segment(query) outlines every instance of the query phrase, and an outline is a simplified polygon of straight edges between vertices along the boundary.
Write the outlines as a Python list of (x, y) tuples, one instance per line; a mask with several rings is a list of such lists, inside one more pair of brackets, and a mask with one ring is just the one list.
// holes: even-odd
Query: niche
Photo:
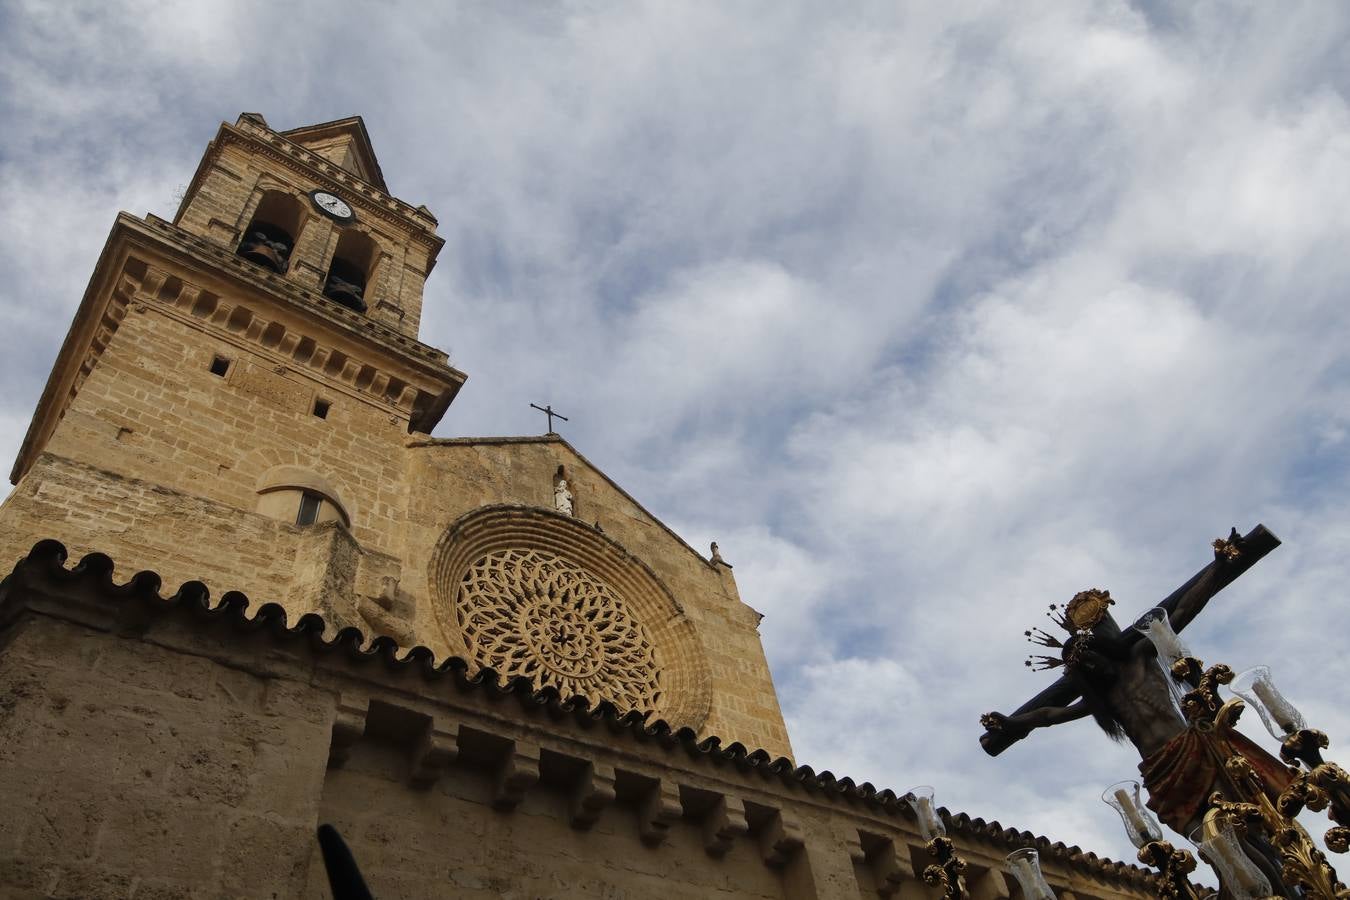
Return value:
[(368, 309), (365, 295), (367, 286), (377, 255), (377, 244), (365, 234), (355, 230), (348, 230), (341, 233), (323, 288), (324, 296), (352, 310), (363, 313)]

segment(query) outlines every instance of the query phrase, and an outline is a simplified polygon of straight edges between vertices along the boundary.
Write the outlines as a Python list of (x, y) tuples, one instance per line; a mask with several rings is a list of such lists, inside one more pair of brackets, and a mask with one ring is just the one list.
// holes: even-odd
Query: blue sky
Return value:
[(532, 434), (544, 430), (531, 400), (563, 410), (567, 438), (697, 547), (716, 539), (756, 609), (800, 762), (899, 789), (932, 782), (944, 804), (1130, 858), (1101, 788), (1133, 774), (1135, 759), (1085, 722), (1037, 734), (996, 760), (978, 750), (979, 713), (1012, 708), (1049, 681), (1024, 669), (1021, 631), (1085, 586), (1109, 587), (1125, 614), (1149, 607), (1206, 563), (1210, 539), (1263, 521), (1287, 543), (1213, 603), (1188, 636), (1206, 660), (1271, 665), (1285, 690), (1341, 749), (1350, 747), (1350, 720), (1333, 685), (1346, 684), (1350, 666), (1326, 637), (1346, 628), (1349, 377), (1345, 287), (1350, 281), (1350, 7), (1340, 3), (1081, 3), (815, 4), (751, 3), (499, 4), (9, 3), (0, 4), (0, 199), (5, 280), (0, 319), (12, 349), (1, 357), (0, 454), (11, 458), (116, 211), (169, 215), (218, 123), (252, 109), (280, 129), (361, 113), (394, 194), (435, 211), (447, 244), (428, 287), (422, 335), (471, 376), (438, 435)]

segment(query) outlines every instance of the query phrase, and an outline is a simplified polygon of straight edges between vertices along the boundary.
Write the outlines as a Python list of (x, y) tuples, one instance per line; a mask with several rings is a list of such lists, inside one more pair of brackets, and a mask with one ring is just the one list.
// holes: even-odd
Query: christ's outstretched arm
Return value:
[[(1278, 545), (1280, 540), (1259, 523), (1249, 534), (1240, 537), (1234, 529), (1225, 541), (1216, 542), (1215, 560), (1160, 604), (1168, 613), (1173, 630), (1179, 632), (1198, 616), (1211, 598)], [(1227, 547), (1233, 548), (1233, 555), (1228, 555)]]
[(1085, 701), (1080, 700), (1070, 705), (1062, 707), (1054, 706), (1040, 707), (1008, 716), (997, 712), (987, 713), (981, 717), (981, 724), (988, 730), (981, 740), (982, 744), (995, 735), (1018, 740), (1036, 728), (1060, 724), (1086, 717), (1090, 711)]

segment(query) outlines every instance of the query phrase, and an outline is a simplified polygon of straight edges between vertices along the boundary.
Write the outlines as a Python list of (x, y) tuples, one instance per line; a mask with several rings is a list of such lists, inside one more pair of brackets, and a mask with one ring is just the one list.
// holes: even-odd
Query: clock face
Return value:
[(335, 219), (343, 221), (351, 221), (354, 217), (353, 209), (346, 202), (334, 194), (323, 191), (315, 191), (311, 193), (311, 198), (316, 207)]

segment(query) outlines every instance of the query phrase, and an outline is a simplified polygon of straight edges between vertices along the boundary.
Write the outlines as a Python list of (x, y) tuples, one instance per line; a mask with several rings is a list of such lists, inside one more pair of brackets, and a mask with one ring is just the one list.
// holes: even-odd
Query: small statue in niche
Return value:
[(555, 509), (567, 515), (574, 515), (573, 496), (566, 478), (564, 467), (560, 464), (554, 477), (554, 499)]

